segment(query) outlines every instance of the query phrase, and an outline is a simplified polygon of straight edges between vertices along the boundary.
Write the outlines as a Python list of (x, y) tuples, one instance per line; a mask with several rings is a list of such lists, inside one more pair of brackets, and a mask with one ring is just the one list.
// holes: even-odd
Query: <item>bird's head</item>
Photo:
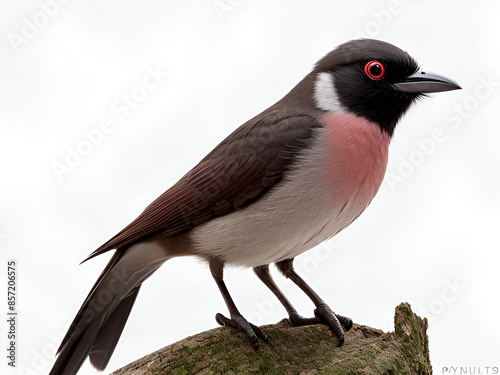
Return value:
[(427, 93), (460, 89), (461, 87), (453, 80), (444, 76), (421, 69), (414, 59), (406, 52), (388, 43), (370, 39), (358, 39), (342, 44), (319, 61), (312, 72), (314, 79), (314, 98), (315, 106), (322, 110), (338, 113), (349, 112), (379, 124), (382, 130), (392, 135), (397, 122), (408, 109), (413, 102)]

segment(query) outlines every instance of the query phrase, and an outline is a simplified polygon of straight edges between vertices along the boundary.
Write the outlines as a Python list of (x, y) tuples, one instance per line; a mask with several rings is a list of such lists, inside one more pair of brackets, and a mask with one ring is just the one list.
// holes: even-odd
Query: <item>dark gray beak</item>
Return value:
[(447, 91), (461, 89), (461, 87), (458, 83), (451, 79), (442, 75), (428, 71), (421, 70), (408, 77), (402, 82), (393, 84), (393, 87), (400, 91), (412, 93), (426, 93)]

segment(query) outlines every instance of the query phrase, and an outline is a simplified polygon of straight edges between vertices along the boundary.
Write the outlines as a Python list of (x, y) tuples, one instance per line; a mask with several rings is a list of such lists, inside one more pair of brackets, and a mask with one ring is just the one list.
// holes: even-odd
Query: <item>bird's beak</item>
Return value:
[(446, 91), (461, 89), (461, 87), (458, 83), (451, 79), (442, 75), (428, 71), (421, 70), (408, 77), (404, 81), (393, 84), (393, 87), (400, 91), (411, 93), (426, 93)]

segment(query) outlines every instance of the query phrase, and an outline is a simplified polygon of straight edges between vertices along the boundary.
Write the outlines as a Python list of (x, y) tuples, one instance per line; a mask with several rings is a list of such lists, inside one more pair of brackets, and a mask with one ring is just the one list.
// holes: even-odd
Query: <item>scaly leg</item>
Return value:
[(243, 331), (250, 340), (254, 348), (257, 349), (259, 348), (258, 336), (267, 343), (268, 341), (267, 335), (258, 327), (249, 322), (240, 314), (233, 301), (223, 280), (223, 271), (224, 263), (217, 259), (212, 259), (209, 264), (212, 275), (216, 282), (228, 308), (230, 315), (230, 319), (219, 313), (216, 316), (216, 320), (220, 325), (233, 327)]
[(304, 318), (298, 314), (295, 309), (277, 286), (272, 279), (267, 266), (253, 268), (257, 275), (270, 289), (278, 298), (289, 314), (289, 318), (292, 324), (296, 326), (319, 324), (326, 324), (331, 328), (339, 340), (338, 346), (342, 345), (344, 341), (344, 332), (342, 326), (344, 326), (346, 331), (352, 327), (352, 319), (334, 313), (329, 307), (295, 271), (293, 267), (293, 259), (290, 259), (276, 263), (279, 270), (285, 277), (290, 279), (306, 293), (315, 305), (314, 318)]
[(261, 281), (274, 293), (286, 310), (289, 316), (290, 323), (294, 326), (310, 325), (323, 323), (321, 319), (317, 317), (311, 318), (305, 318), (299, 315), (295, 308), (292, 305), (283, 293), (275, 283), (270, 274), (268, 265), (265, 265), (252, 268)]

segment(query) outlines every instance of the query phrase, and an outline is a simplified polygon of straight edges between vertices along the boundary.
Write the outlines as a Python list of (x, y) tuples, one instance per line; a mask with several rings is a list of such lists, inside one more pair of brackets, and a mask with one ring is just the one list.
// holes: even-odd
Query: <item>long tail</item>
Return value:
[(75, 375), (85, 360), (89, 356), (91, 364), (98, 370), (104, 370), (109, 361), (124, 327), (141, 286), (144, 281), (166, 261), (170, 258), (163, 249), (153, 243), (136, 244), (126, 249), (117, 249), (87, 297), (71, 325), (58, 350), (58, 357), (49, 375)]

